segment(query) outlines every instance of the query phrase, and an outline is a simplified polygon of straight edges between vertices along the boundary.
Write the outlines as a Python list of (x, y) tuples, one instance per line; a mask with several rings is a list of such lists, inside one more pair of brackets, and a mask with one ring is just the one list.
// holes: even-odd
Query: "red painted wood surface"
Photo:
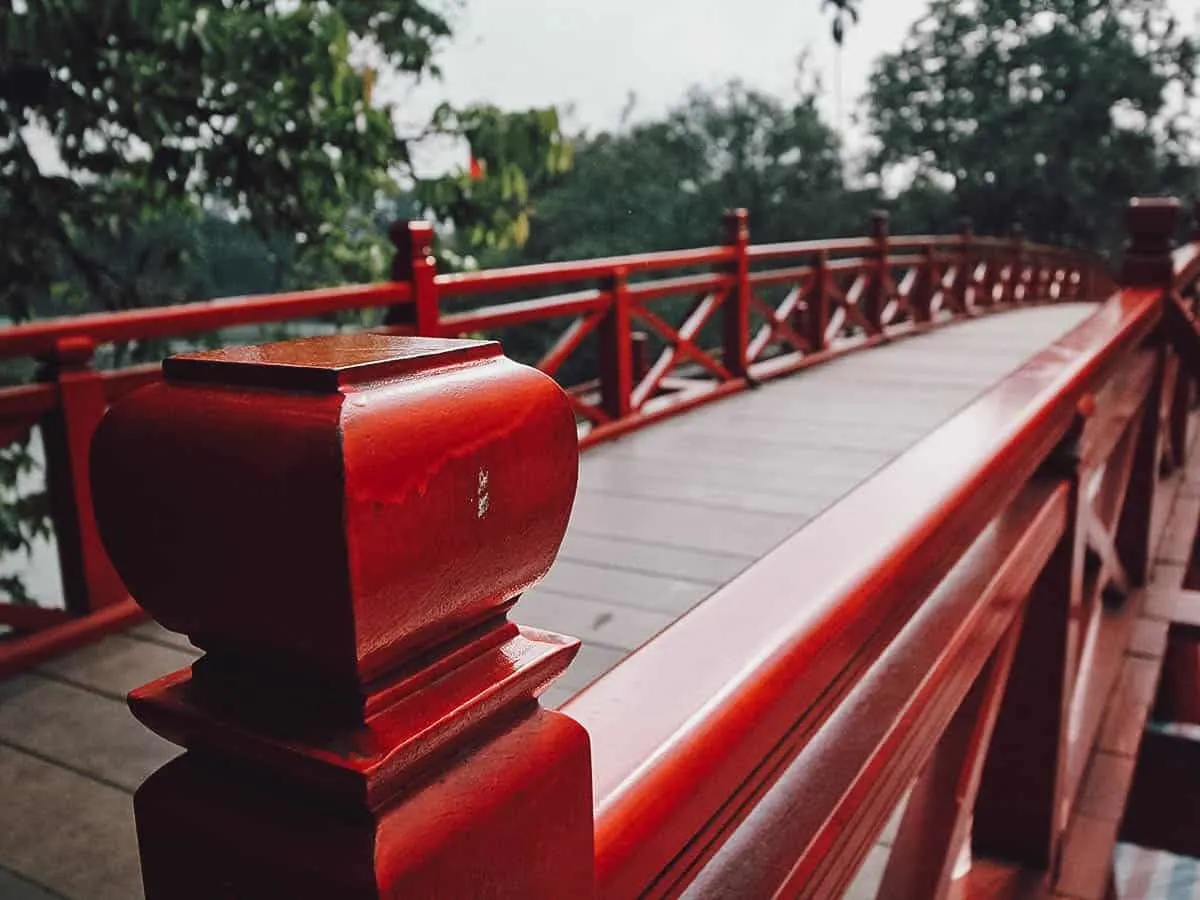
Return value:
[(189, 751), (146, 782), (135, 800), (147, 898), (207, 898), (216, 896), (367, 897), (471, 896), (480, 884), (496, 897), (583, 896), (592, 888), (592, 830), (588, 741), (577, 723), (538, 707), (535, 698), (571, 661), (579, 642), (511, 624), (505, 615), (519, 594), (546, 574), (565, 532), (577, 480), (578, 445), (569, 403), (551, 379), (502, 357), (497, 344), (364, 333), (175, 357), (164, 366), (165, 381), (133, 393), (115, 406), (97, 432), (92, 454), (97, 512), (113, 559), (139, 602), (167, 627), (185, 633), (206, 653), (197, 663), (134, 692), (129, 703), (139, 720)]

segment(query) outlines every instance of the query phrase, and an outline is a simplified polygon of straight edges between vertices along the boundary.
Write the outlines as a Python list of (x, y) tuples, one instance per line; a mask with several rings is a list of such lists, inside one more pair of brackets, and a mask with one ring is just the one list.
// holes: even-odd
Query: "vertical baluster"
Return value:
[(1085, 539), (1081, 523), (1080, 473), (1077, 446), (1082, 427), (1081, 419), (1043, 467), (1046, 477), (1068, 478), (1072, 487), (1067, 528), (1029, 595), (1024, 621), (985, 765), (975, 806), (972, 846), (972, 856), (996, 858), (1034, 869), (1055, 871), (1069, 810), (1066, 800), (1070, 690), (1079, 648), (1078, 618), (1081, 607)]
[(826, 332), (829, 325), (831, 313), (830, 304), (828, 255), (825, 250), (817, 251), (813, 264), (813, 279), (808, 300), (808, 314), (809, 341), (814, 353), (819, 353), (827, 348)]
[(750, 240), (747, 209), (737, 209), (726, 212), (724, 219), (725, 241), (734, 251), (734, 259), (730, 269), (734, 279), (734, 284), (725, 300), (723, 317), (724, 325), (723, 360), (726, 369), (735, 377), (742, 377), (747, 374), (749, 362), (746, 358), (749, 341), (749, 311), (750, 303), (749, 262), (748, 252)]
[(504, 358), (494, 342), (436, 340), (359, 333), (177, 357), (164, 363), (165, 382), (136, 392), (117, 404), (98, 430), (93, 452), (98, 515), (115, 562), (144, 606), (168, 628), (187, 634), (206, 654), (192, 666), (132, 693), (130, 707), (144, 724), (187, 749), (144, 782), (134, 800), (146, 896), (152, 900), (207, 900), (218, 897), (372, 900), (405, 897), (563, 898), (593, 895), (593, 825), (588, 737), (576, 722), (540, 707), (535, 698), (569, 664), (579, 642), (512, 624), (505, 615), (517, 597), (547, 572), (565, 532), (577, 479), (577, 441), (571, 408), (552, 380)]
[(959, 225), (960, 250), (958, 255), (959, 263), (959, 271), (955, 286), (955, 301), (961, 314), (969, 314), (971, 307), (975, 261), (974, 252), (973, 229), (972, 220), (968, 217), (961, 217)]
[(864, 314), (870, 327), (875, 334), (881, 332), (883, 327), (882, 316), (889, 298), (889, 287), (890, 277), (888, 260), (889, 254), (889, 214), (883, 210), (877, 210), (871, 213), (869, 225), (869, 235), (875, 244), (872, 254), (872, 260), (869, 269), (867, 290), (862, 294), (865, 305)]
[(42, 361), (39, 378), (54, 383), (58, 391), (57, 406), (41, 423), (46, 459), (46, 478), (59, 557), (65, 604), (72, 613), (80, 615), (112, 605), (128, 597), (124, 586), (109, 560), (95, 523), (87, 454), (93, 434), (107, 407), (103, 379), (91, 365), (95, 346), (89, 337), (60, 339), (52, 356)]
[(1021, 284), (1024, 270), (1026, 250), (1025, 246), (1026, 242), (1023, 227), (1019, 222), (1012, 227), (1012, 256), (1010, 273), (1005, 289), (1005, 299), (1010, 303), (1015, 304), (1021, 302), (1023, 291)]
[(391, 306), (384, 322), (389, 326), (400, 326), (397, 331), (431, 337), (440, 335), (439, 295), (436, 284), (437, 264), (432, 250), (434, 234), (432, 224), (423, 221), (395, 222), (390, 229), (389, 236), (396, 250), (392, 267), (392, 280), (410, 283), (410, 302)]
[(932, 318), (932, 301), (940, 283), (941, 273), (938, 264), (936, 251), (933, 246), (928, 246), (922, 252), (922, 260), (915, 284), (912, 289), (911, 302), (913, 318), (917, 324), (928, 324)]
[[(1167, 347), (1160, 341), (1154, 386), (1141, 413), (1142, 422), (1123, 511), (1116, 530), (1116, 548), (1131, 580), (1138, 584), (1144, 583), (1151, 558), (1151, 526), (1162, 445), (1161, 410), (1167, 363)], [(1180, 201), (1170, 198), (1149, 200), (1134, 199), (1127, 212), (1127, 226), (1130, 238), (1122, 269), (1122, 283), (1125, 287), (1161, 289), (1165, 297), (1173, 287), (1174, 269), (1171, 256), (1172, 242), (1180, 214)]]
[(601, 405), (606, 415), (615, 421), (629, 416), (632, 411), (632, 394), (635, 380), (633, 366), (632, 329), (627, 270), (622, 266), (614, 270), (608, 284), (610, 297), (608, 309), (598, 328)]

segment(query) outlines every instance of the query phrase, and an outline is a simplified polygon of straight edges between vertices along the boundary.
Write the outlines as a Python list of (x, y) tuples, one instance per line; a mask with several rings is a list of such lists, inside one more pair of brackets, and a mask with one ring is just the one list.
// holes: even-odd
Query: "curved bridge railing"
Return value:
[(1183, 462), (1192, 388), (1200, 367), (1200, 335), (1183, 301), (1197, 276), (1194, 245), (1170, 252), (1179, 203), (1135, 200), (1122, 284), (1081, 324), (554, 713), (535, 698), (571, 660), (577, 641), (509, 623), (507, 610), (550, 566), (568, 521), (575, 484), (578, 398), (569, 400), (544, 378), (503, 358), (493, 344), (370, 336), (191, 355), (167, 362), (165, 383), (126, 398), (102, 424), (93, 453), (104, 538), (133, 592), (165, 626), (187, 633), (206, 654), (197, 664), (136, 691), (130, 705), (145, 725), (188, 749), (140, 788), (135, 802), (147, 897), (181, 900), (219, 895), (314, 897), (832, 897), (846, 887), (905, 793), (909, 798), (883, 877), (882, 897), (946, 897), (958, 862), (972, 860), (966, 878), (1007, 872), (1054, 888), (1107, 701), (1124, 664), (1150, 563), (1160, 469)]
[(583, 447), (819, 361), (962, 318), (1033, 303), (1103, 299), (1115, 285), (1099, 260), (1022, 240), (976, 237), (966, 228), (955, 236), (890, 237), (883, 213), (873, 217), (868, 238), (751, 245), (744, 210), (726, 216), (726, 243), (715, 247), (441, 275), (432, 254), (433, 229), (426, 223), (397, 224), (391, 235), (397, 248), (392, 282), (38, 321), (0, 330), (0, 360), (35, 359), (37, 382), (0, 390), (0, 443), (11, 443), (40, 425), (66, 609), (0, 602), (0, 624), (15, 631), (0, 643), (0, 676), (132, 622), (140, 613), (110, 563), (95, 527), (86, 452), (109, 403), (162, 377), (159, 364), (106, 368), (96, 362), (107, 345), (204, 335), (218, 330), (361, 310), (384, 309), (382, 331), (433, 337), (496, 337), (512, 355), (557, 379), (566, 389)]

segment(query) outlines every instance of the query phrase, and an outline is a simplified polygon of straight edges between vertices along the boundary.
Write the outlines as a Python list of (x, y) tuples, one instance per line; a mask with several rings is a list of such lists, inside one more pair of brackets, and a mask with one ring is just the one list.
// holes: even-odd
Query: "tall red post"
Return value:
[(597, 330), (599, 353), (599, 377), (602, 410), (613, 420), (621, 420), (632, 413), (632, 394), (635, 383), (633, 335), (627, 269), (619, 266), (613, 273), (608, 285), (610, 297), (608, 309)]
[(974, 279), (974, 270), (975, 266), (973, 226), (970, 217), (964, 217), (959, 220), (959, 233), (960, 246), (957, 282), (955, 286), (956, 300), (960, 312), (966, 314), (970, 312)]
[(1121, 285), (1127, 287), (1160, 287), (1169, 290), (1173, 283), (1174, 271), (1171, 254), (1175, 231), (1179, 223), (1181, 204), (1177, 198), (1135, 198), (1130, 201), (1126, 215), (1126, 225), (1129, 237), (1121, 271)]
[(871, 215), (869, 225), (869, 235), (874, 243), (873, 258), (873, 269), (865, 296), (867, 301), (864, 313), (873, 333), (880, 333), (882, 329), (882, 314), (890, 296), (889, 286), (890, 278), (888, 261), (889, 251), (889, 214), (883, 210), (875, 210)]
[[(1148, 574), (1151, 557), (1151, 528), (1162, 444), (1161, 413), (1167, 366), (1168, 347), (1161, 343), (1153, 389), (1141, 413), (1141, 426), (1125, 501), (1115, 535), (1116, 548), (1130, 578), (1136, 583), (1143, 583)], [(1122, 286), (1161, 289), (1165, 298), (1173, 289), (1174, 269), (1172, 258), (1173, 238), (1179, 223), (1180, 203), (1176, 198), (1135, 199), (1130, 202), (1126, 218), (1129, 240), (1122, 268)]]
[(396, 330), (423, 336), (435, 337), (440, 335), (440, 317), (438, 293), (436, 283), (437, 267), (433, 249), (434, 230), (431, 224), (423, 221), (394, 222), (388, 234), (396, 250), (391, 275), (393, 281), (409, 282), (411, 291), (410, 302), (390, 307), (384, 323), (389, 326), (398, 326)]
[(95, 348), (92, 339), (80, 337), (60, 339), (51, 358), (43, 360), (39, 375), (56, 386), (58, 394), (56, 407), (41, 422), (46, 458), (47, 484), (59, 556), (65, 604), (72, 613), (80, 615), (106, 607), (125, 599), (128, 595), (105, 551), (95, 522), (88, 464), (89, 447), (96, 428), (108, 407), (102, 376), (91, 365)]
[(1012, 227), (1012, 242), (1013, 248), (1010, 275), (1006, 287), (1006, 300), (1011, 303), (1020, 302), (1023, 298), (1024, 291), (1022, 287), (1026, 253), (1025, 248), (1025, 238), (1023, 226), (1018, 223)]
[(831, 314), (830, 307), (830, 276), (827, 251), (822, 250), (817, 252), (812, 264), (813, 278), (806, 302), (808, 311), (807, 320), (808, 331), (807, 336), (813, 354), (826, 350), (828, 343), (826, 332), (829, 326)]
[(1083, 572), (1086, 538), (1081, 523), (1081, 476), (1077, 442), (1083, 426), (1081, 419), (1044, 466), (1046, 476), (1067, 478), (1073, 490), (1067, 527), (1026, 601), (1026, 612), (976, 798), (971, 854), (976, 857), (1001, 859), (1030, 869), (1056, 871), (1071, 805), (1066, 795), (1071, 687), (1079, 654)]
[(747, 350), (749, 342), (749, 315), (751, 286), (749, 280), (749, 243), (748, 210), (737, 209), (724, 213), (725, 242), (732, 247), (735, 255), (731, 268), (731, 272), (735, 280), (724, 306), (724, 327), (723, 360), (726, 369), (735, 377), (744, 377), (748, 372)]
[(571, 406), (551, 379), (505, 358), (494, 342), (426, 339), (368, 332), (175, 357), (164, 362), (165, 382), (138, 390), (113, 407), (96, 434), (92, 459), (96, 506), (110, 554), (141, 604), (167, 628), (187, 634), (205, 653), (195, 664), (133, 692), (129, 705), (143, 724), (187, 750), (138, 789), (135, 808), (146, 896), (153, 899), (245, 898), (592, 897), (593, 833), (589, 743), (578, 723), (540, 707), (536, 698), (572, 660), (578, 641), (514, 625), (506, 615), (520, 594), (547, 573), (566, 529), (577, 481), (577, 442)]
[(914, 322), (927, 325), (932, 319), (932, 302), (937, 291), (941, 276), (935, 247), (929, 246), (922, 251), (922, 260), (912, 292), (910, 303)]

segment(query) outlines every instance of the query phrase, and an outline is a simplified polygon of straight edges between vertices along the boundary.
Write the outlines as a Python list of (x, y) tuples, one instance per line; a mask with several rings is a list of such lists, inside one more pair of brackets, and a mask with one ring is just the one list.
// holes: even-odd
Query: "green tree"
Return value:
[(520, 253), (488, 256), (488, 262), (555, 260), (701, 245), (717, 239), (721, 211), (735, 207), (749, 208), (754, 239), (764, 241), (854, 233), (862, 229), (866, 209), (848, 198), (838, 138), (818, 115), (815, 91), (803, 90), (788, 102), (733, 82), (712, 93), (695, 90), (661, 120), (641, 123), (614, 131), (576, 137), (572, 169), (546, 182), (531, 197), (531, 237)]
[[(530, 194), (530, 238), (523, 248), (481, 253), (480, 260), (486, 266), (583, 258), (708, 245), (720, 240), (720, 217), (727, 208), (745, 207), (749, 210), (751, 231), (756, 242), (862, 234), (875, 193), (849, 190), (844, 177), (838, 138), (818, 114), (815, 91), (802, 90), (786, 101), (734, 82), (712, 92), (695, 90), (660, 120), (627, 124), (617, 130), (576, 137), (571, 170), (543, 180)], [(561, 330), (562, 323), (540, 323), (503, 333), (506, 350), (522, 358), (535, 360)], [(563, 373), (566, 381), (589, 377), (594, 371), (586, 347)], [(656, 310), (675, 321), (688, 305), (687, 297), (656, 305)]]
[(859, 17), (859, 0), (822, 0), (821, 5), (823, 10), (831, 10), (831, 34), (836, 45), (840, 48), (844, 42), (848, 25), (857, 24)]
[(1185, 34), (1161, 0), (934, 0), (928, 14), (914, 25), (899, 51), (883, 56), (872, 74), (868, 97), (868, 123), (878, 146), (872, 166), (883, 172), (900, 168), (952, 194), (956, 213), (970, 215), (981, 232), (1000, 233), (1019, 222), (1036, 239), (1094, 249), (1118, 247), (1121, 235), (1121, 213), (1126, 197), (1136, 193), (1188, 191), (1192, 183), (1188, 144), (1192, 123), (1167, 106), (1170, 94), (1190, 95), (1198, 67), (1196, 38)]
[[(451, 34), (440, 0), (402, 0), (388, 4), (351, 0), (334, 4), (312, 0), (3, 0), (0, 11), (0, 226), (8, 237), (0, 251), (0, 299), (16, 319), (28, 316), (40, 297), (58, 295), (64, 306), (118, 309), (160, 299), (139, 295), (138, 256), (125, 268), (108, 265), (115, 253), (138, 244), (138, 234), (158, 234), (147, 264), (160, 271), (185, 268), (194, 233), (177, 223), (210, 210), (247, 222), (274, 247), (284, 247), (302, 281), (360, 279), (381, 273), (380, 235), (367, 233), (372, 213), (410, 170), (410, 142), (395, 132), (392, 107), (370, 97), (376, 69), (415, 79), (435, 73), (435, 53)], [(560, 154), (553, 111), (518, 115), (518, 127), (504, 132), (505, 114), (490, 109), (491, 135), (520, 133), (522, 159)], [(472, 207), (466, 226), (485, 234), (518, 230), (522, 214), (510, 204)], [(465, 135), (477, 127), (478, 113), (442, 111), (429, 130)], [(63, 166), (46, 171), (30, 146), (36, 135), (48, 140)], [(454, 213), (433, 203), (434, 213)]]
[[(236, 263), (257, 274), (248, 281), (277, 288), (380, 278), (391, 253), (378, 213), (403, 202), (401, 185), (412, 186), (411, 139), (396, 133), (394, 109), (371, 94), (378, 72), (410, 80), (436, 75), (436, 52), (450, 37), (449, 0), (340, 0), (0, 0), (0, 233), (0, 306), (13, 320), (90, 309), (117, 309), (206, 298), (231, 286), (215, 271)], [(554, 111), (508, 114), (492, 109), (441, 112), (427, 130), (486, 144), (508, 189), (456, 208), (439, 196), (424, 197), (422, 208), (491, 244), (522, 241), (525, 218), (518, 169), (536, 163), (559, 169), (565, 162)], [(17, 475), (32, 463), (24, 443), (0, 451), (0, 548), (18, 549), (40, 526), (13, 497)]]

